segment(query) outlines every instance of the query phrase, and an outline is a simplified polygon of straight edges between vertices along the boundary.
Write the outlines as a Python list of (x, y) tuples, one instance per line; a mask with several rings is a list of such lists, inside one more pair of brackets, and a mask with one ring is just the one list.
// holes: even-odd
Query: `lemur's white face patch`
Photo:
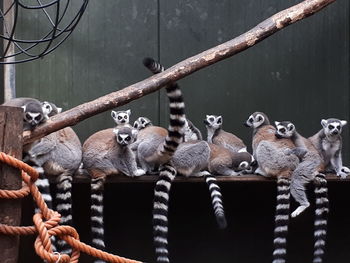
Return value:
[(241, 170), (244, 170), (248, 168), (249, 167), (249, 163), (246, 161), (244, 161), (240, 163), (238, 168)]
[(208, 127), (212, 128), (217, 129), (221, 127), (223, 122), (222, 116), (212, 115), (206, 115), (205, 123), (207, 127)]
[(284, 138), (289, 138), (294, 135), (295, 130), (295, 126), (291, 123), (281, 122), (277, 122), (276, 120), (275, 124), (276, 128), (276, 133), (280, 136)]
[(254, 119), (253, 123), (253, 127), (256, 128), (260, 127), (265, 121), (265, 117), (263, 115), (259, 114), (257, 114)]
[(111, 114), (112, 118), (113, 118), (117, 125), (122, 124), (128, 124), (129, 122), (129, 117), (131, 113), (131, 111), (129, 110), (125, 111), (112, 111)]
[(321, 122), (322, 125), (324, 129), (325, 134), (328, 136), (335, 136), (341, 134), (342, 130), (342, 127), (347, 123), (346, 121), (336, 120), (333, 119), (332, 121), (323, 119)]

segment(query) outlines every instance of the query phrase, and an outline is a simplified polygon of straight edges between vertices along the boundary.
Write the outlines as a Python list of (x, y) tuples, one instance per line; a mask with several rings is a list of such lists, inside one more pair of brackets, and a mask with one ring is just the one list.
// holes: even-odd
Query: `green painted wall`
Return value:
[[(219, 1), (187, 1), (183, 0), (173, 1), (140, 0), (124, 1), (103, 1), (91, 0), (88, 9), (74, 33), (59, 49), (41, 60), (17, 66), (17, 84), (18, 96), (31, 96), (53, 101), (67, 109), (119, 89), (143, 79), (150, 75), (141, 64), (142, 57), (149, 56), (158, 57), (165, 66), (169, 66), (199, 52), (228, 40), (246, 31), (267, 17), (299, 1), (259, 1), (255, 0), (235, 1), (225, 0)], [(179, 82), (184, 90), (187, 106), (187, 115), (204, 131), (202, 121), (206, 114), (222, 114), (224, 119), (224, 128), (237, 134), (250, 144), (250, 132), (240, 124), (255, 110), (266, 112), (272, 120), (293, 120), (303, 135), (308, 136), (320, 129), (320, 118), (337, 117), (349, 120), (349, 1), (338, 1), (312, 17), (287, 28), (241, 54), (196, 73)], [(148, 96), (123, 107), (132, 109), (134, 119), (141, 115), (148, 116), (156, 123), (167, 125), (167, 102), (162, 91)], [(83, 141), (95, 131), (114, 125), (108, 113), (104, 113), (83, 122), (75, 127)], [(44, 21), (37, 21), (32, 17), (22, 17), (19, 28), (28, 35), (37, 33)], [(344, 130), (346, 159), (348, 159), (349, 129)]]

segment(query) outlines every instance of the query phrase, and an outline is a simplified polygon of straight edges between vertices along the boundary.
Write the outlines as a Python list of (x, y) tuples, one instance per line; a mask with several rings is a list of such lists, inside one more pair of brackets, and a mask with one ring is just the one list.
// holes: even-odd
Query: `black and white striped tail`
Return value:
[(327, 221), (329, 209), (328, 190), (327, 186), (327, 182), (323, 174), (320, 174), (315, 177), (314, 183), (315, 181), (315, 186), (316, 208), (315, 212), (314, 233), (314, 237), (315, 241), (314, 248), (314, 254), (313, 263), (320, 263), (323, 261), (323, 257), (325, 253), (326, 238), (327, 230)]
[[(67, 172), (62, 174), (58, 176), (57, 181), (56, 205), (56, 210), (61, 214), (61, 218), (60, 225), (68, 225), (72, 226), (73, 222), (72, 217), (72, 183), (73, 177), (72, 179), (72, 174)], [(64, 240), (58, 239), (57, 242), (57, 248), (58, 252), (68, 254), (72, 252), (71, 248)]]
[[(178, 146), (183, 140), (185, 121), (186, 117), (184, 112), (185, 106), (181, 90), (177, 83), (171, 83), (166, 86), (167, 95), (169, 99), (170, 117), (170, 123), (168, 129), (168, 134), (163, 145), (158, 153), (161, 156), (172, 156)], [(143, 62), (146, 67), (153, 73), (156, 74), (164, 70), (164, 68), (162, 65), (151, 58), (145, 58)]]
[(277, 180), (277, 200), (275, 216), (274, 243), (273, 259), (273, 263), (285, 263), (286, 259), (287, 251), (287, 238), (289, 218), (290, 202), (290, 179), (285, 177), (279, 177)]
[[(102, 178), (97, 178), (91, 179), (91, 228), (92, 242), (92, 246), (97, 248), (103, 250), (105, 249), (104, 236), (103, 209), (103, 195), (104, 183), (105, 177), (100, 177)], [(96, 260), (95, 263), (101, 263), (106, 261)]]
[[(34, 168), (38, 171), (39, 175), (39, 176), (35, 184), (37, 187), (43, 198), (49, 209), (53, 209), (53, 202), (51, 193), (50, 188), (50, 184), (48, 178), (44, 175), (44, 171), (42, 167), (34, 166)], [(51, 237), (52, 247), (53, 251), (57, 251), (56, 246), (56, 237), (54, 236)], [(40, 210), (37, 206), (35, 209), (35, 213), (39, 213), (41, 211)]]
[(208, 185), (211, 198), (214, 211), (219, 228), (223, 229), (227, 227), (227, 223), (224, 210), (221, 192), (221, 190), (217, 183), (216, 178), (212, 175), (205, 175), (205, 179), (207, 184)]
[(154, 192), (153, 220), (154, 240), (157, 263), (169, 263), (168, 248), (168, 242), (167, 238), (168, 232), (168, 209), (169, 193), (171, 188), (171, 184), (176, 175), (176, 170), (170, 165), (166, 164), (160, 168), (160, 172), (158, 180), (157, 180)]

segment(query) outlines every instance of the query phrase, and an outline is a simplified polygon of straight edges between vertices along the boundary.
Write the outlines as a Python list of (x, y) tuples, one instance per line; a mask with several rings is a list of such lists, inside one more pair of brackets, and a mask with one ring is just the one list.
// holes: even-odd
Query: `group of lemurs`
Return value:
[[(327, 184), (324, 172), (334, 172), (343, 179), (350, 174), (350, 169), (342, 165), (341, 151), (342, 147), (341, 131), (347, 121), (336, 119), (321, 120), (322, 129), (308, 139), (298, 133), (294, 124), (288, 121), (275, 122), (275, 126), (271, 125), (267, 115), (261, 112), (252, 113), (244, 124), (253, 129), (252, 142), (252, 154), (247, 152), (247, 146), (237, 136), (222, 129), (223, 121), (222, 116), (206, 115), (204, 123), (207, 129), (207, 140), (204, 140), (199, 130), (184, 114), (185, 105), (180, 87), (177, 83), (170, 83), (165, 87), (169, 101), (170, 115), (169, 128), (154, 126), (148, 117), (138, 117), (132, 126), (130, 120), (131, 111), (112, 111), (111, 116), (115, 123), (115, 127), (99, 131), (92, 135), (82, 144), (72, 128), (68, 127), (50, 134), (28, 145), (23, 148), (23, 160), (37, 169), (40, 175), (36, 183), (49, 206), (52, 207), (52, 198), (50, 194), (48, 177), (53, 177), (57, 184), (57, 192), (55, 197), (56, 209), (61, 215), (61, 224), (72, 224), (72, 204), (71, 193), (73, 176), (78, 169), (85, 169), (91, 178), (91, 223), (92, 245), (104, 250), (103, 197), (104, 180), (110, 175), (121, 174), (132, 177), (153, 174), (158, 175), (154, 191), (153, 220), (154, 240), (157, 262), (164, 263), (169, 262), (167, 232), (168, 234), (168, 202), (172, 182), (177, 175), (203, 177), (208, 186), (216, 219), (220, 229), (227, 226), (221, 192), (216, 180), (216, 175), (235, 176), (245, 173), (252, 173), (277, 178), (277, 198), (275, 219), (273, 263), (282, 263), (286, 261), (286, 250), (290, 203), (290, 194), (300, 206), (291, 213), (291, 217), (296, 217), (306, 209), (310, 204), (306, 194), (306, 185), (311, 182), (315, 184), (316, 207), (315, 211), (314, 232), (315, 239), (313, 263), (321, 262), (324, 254), (328, 211)], [(31, 130), (62, 110), (52, 103), (31, 98), (17, 98), (2, 104), (6, 106), (23, 107), (23, 130)], [(164, 70), (162, 65), (149, 57), (142, 62), (155, 75)], [(70, 253), (71, 250), (63, 240), (56, 240), (56, 250), (62, 253)]]

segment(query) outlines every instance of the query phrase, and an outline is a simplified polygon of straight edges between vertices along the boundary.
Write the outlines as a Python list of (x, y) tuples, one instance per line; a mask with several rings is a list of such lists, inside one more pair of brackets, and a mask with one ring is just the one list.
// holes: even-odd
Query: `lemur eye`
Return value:
[(341, 127), (342, 126), (338, 125), (336, 127), (339, 131)]
[(118, 141), (122, 141), (122, 138), (119, 134), (118, 137)]
[(36, 121), (42, 120), (41, 119), (41, 115), (39, 115), (34, 118)]
[(213, 116), (212, 118), (211, 116), (209, 119), (210, 122), (213, 122), (214, 120)]
[(279, 128), (279, 130), (281, 133), (285, 133), (286, 131), (286, 129), (284, 128)]
[(136, 128), (138, 127), (138, 124), (136, 123), (134, 123), (133, 127)]
[(46, 109), (50, 109), (50, 105), (48, 105), (47, 104)]
[(258, 117), (258, 121), (262, 121), (263, 117), (262, 119), (262, 116), (259, 115)]
[(144, 124), (145, 122), (145, 120), (143, 119), (141, 119), (141, 123)]
[(120, 116), (118, 116), (118, 120), (121, 120), (123, 118)]
[(222, 123), (222, 119), (220, 117), (217, 121), (218, 124)]
[(292, 125), (289, 126), (289, 131), (292, 131), (294, 128), (294, 126)]
[(32, 116), (28, 113), (26, 113), (25, 116), (26, 119), (31, 120), (32, 118)]
[(253, 118), (249, 118), (248, 122), (249, 121), (251, 123), (253, 123)]
[(329, 129), (331, 130), (335, 128), (334, 127), (333, 125), (329, 125), (328, 128)]
[(125, 138), (126, 141), (130, 141), (131, 139), (131, 137), (129, 136)]

